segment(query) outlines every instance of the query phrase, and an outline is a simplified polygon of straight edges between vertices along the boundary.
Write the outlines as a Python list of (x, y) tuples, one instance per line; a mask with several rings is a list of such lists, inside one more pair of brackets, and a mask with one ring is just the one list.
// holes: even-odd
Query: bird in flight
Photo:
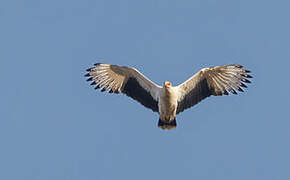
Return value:
[(228, 65), (205, 68), (202, 69), (187, 80), (178, 86), (173, 86), (169, 81), (165, 81), (162, 86), (157, 85), (146, 77), (136, 69), (131, 67), (121, 66), (101, 63), (97, 63), (91, 68), (87, 69), (88, 73), (84, 76), (89, 77), (86, 81), (92, 81), (91, 85), (95, 85), (95, 89), (101, 88), (102, 92), (107, 91), (110, 93), (123, 93), (137, 101), (154, 112), (158, 112), (159, 116), (158, 127), (169, 130), (176, 127), (176, 115), (193, 106), (200, 102), (202, 100), (212, 95), (214, 96), (229, 95), (228, 93), (237, 94), (237, 91), (243, 92), (242, 88), (248, 88), (244, 83), (252, 83), (247, 79), (253, 77), (247, 73), (251, 72), (245, 69), (242, 65)]

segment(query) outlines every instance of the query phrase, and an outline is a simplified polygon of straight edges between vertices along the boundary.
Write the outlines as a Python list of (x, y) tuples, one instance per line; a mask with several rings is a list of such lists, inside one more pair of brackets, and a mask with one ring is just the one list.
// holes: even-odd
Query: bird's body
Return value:
[(164, 121), (170, 121), (174, 120), (176, 114), (177, 104), (177, 93), (176, 93), (174, 88), (170, 86), (168, 87), (163, 87), (160, 92), (159, 102), (158, 105), (159, 109), (160, 119)]
[(97, 85), (95, 89), (104, 88), (100, 91), (108, 91), (111, 93), (123, 93), (139, 102), (146, 107), (154, 111), (159, 113), (160, 118), (159, 119), (158, 126), (163, 129), (171, 129), (177, 126), (175, 116), (186, 109), (191, 107), (207, 97), (212, 95), (216, 96), (221, 95), (228, 95), (230, 91), (233, 95), (238, 93), (234, 90), (243, 91), (240, 87), (248, 87), (242, 82), (251, 83), (247, 78), (253, 78), (246, 73), (250, 73), (240, 65), (217, 66), (210, 68), (205, 68), (201, 70), (193, 76), (183, 83), (177, 86), (172, 86), (168, 80), (164, 82), (163, 86), (157, 85), (148, 79), (136, 69), (128, 67), (123, 67), (115, 65), (97, 63), (94, 68), (88, 68), (89, 73), (85, 76), (90, 77), (87, 81), (93, 81), (90, 85)]

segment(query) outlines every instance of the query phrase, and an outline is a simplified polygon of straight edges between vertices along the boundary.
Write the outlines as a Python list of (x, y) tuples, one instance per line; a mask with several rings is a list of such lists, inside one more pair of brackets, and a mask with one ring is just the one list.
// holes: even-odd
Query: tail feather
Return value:
[(174, 120), (169, 122), (164, 121), (163, 122), (160, 118), (158, 122), (158, 127), (165, 130), (165, 129), (169, 130), (173, 128), (176, 128), (177, 124), (176, 125), (176, 120), (174, 117)]

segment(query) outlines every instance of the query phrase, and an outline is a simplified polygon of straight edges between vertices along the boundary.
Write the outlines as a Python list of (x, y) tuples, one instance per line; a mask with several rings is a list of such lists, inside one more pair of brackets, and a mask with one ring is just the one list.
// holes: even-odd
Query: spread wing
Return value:
[(136, 69), (128, 67), (108, 64), (97, 63), (94, 67), (87, 69), (88, 73), (85, 76), (90, 78), (86, 81), (92, 81), (91, 85), (96, 85), (94, 89), (102, 88), (101, 92), (108, 91), (111, 93), (123, 93), (132, 98), (140, 103), (144, 106), (151, 109), (156, 112), (158, 112), (158, 102), (159, 90), (162, 88), (151, 81), (138, 71)]
[(253, 77), (247, 74), (251, 72), (245, 69), (240, 65), (228, 65), (224, 66), (218, 66), (210, 68), (206, 68), (202, 69), (185, 82), (176, 87), (178, 91), (178, 100), (177, 114), (193, 106), (202, 100), (212, 95), (217, 96), (224, 95), (228, 95), (230, 91), (233, 94), (237, 94), (236, 90), (243, 92), (243, 89), (240, 87), (247, 88), (247, 86), (243, 83), (252, 83), (246, 78), (251, 78)]

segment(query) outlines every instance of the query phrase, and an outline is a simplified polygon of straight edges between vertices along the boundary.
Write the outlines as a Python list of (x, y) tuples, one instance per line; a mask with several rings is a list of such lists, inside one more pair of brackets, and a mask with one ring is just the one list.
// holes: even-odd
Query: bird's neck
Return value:
[(164, 86), (164, 92), (165, 96), (171, 96), (172, 94), (172, 88), (171, 87), (165, 88)]

